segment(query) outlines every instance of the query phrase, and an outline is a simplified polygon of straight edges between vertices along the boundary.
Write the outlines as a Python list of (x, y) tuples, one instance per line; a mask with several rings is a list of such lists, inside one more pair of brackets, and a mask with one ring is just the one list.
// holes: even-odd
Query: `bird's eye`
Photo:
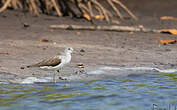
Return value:
[(69, 47), (68, 50), (71, 50)]

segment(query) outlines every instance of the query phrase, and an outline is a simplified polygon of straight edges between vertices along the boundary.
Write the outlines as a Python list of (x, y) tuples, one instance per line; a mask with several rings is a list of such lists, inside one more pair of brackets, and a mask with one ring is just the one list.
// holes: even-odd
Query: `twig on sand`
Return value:
[(79, 25), (72, 25), (62, 24), (60, 25), (50, 25), (50, 28), (55, 29), (70, 30), (93, 30), (91, 31), (97, 30), (106, 31), (110, 31), (125, 32), (148, 32), (159, 33), (159, 30), (151, 29), (144, 28), (143, 26), (119, 26), (115, 25), (107, 26), (103, 26), (93, 25), (95, 26), (91, 25), (93, 26)]

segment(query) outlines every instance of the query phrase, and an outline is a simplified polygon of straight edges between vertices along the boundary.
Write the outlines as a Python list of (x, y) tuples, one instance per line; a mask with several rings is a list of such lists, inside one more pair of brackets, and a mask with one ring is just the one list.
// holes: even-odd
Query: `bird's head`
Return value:
[(75, 50), (71, 47), (66, 47), (65, 50), (65, 54), (73, 54), (71, 53), (81, 55), (83, 56), (84, 55), (79, 52)]
[(71, 47), (66, 47), (65, 49), (65, 53), (71, 53), (69, 54), (73, 53), (74, 49)]

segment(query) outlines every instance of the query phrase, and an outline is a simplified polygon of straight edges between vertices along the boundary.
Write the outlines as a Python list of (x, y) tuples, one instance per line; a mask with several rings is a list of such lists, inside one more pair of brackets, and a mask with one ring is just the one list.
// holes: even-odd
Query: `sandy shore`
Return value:
[[(56, 24), (76, 24), (89, 25), (91, 24), (84, 20), (72, 19), (68, 17), (64, 18), (60, 18), (52, 16), (41, 15), (40, 17), (33, 17), (29, 14), (24, 16), (23, 13), (15, 11), (6, 11), (0, 15), (0, 39), (0, 82), (8, 81), (15, 82), (20, 82), (24, 79), (28, 77), (51, 77), (53, 73), (52, 72), (44, 71), (37, 69), (21, 69), (21, 67), (35, 63), (49, 57), (57, 55), (59, 52), (63, 51), (64, 47), (70, 46), (79, 51), (82, 49), (85, 51), (83, 56), (77, 55), (73, 55), (72, 60), (70, 65), (62, 70), (58, 77), (64, 77), (69, 76), (76, 80), (86, 80), (104, 78), (108, 75), (91, 75), (79, 73), (77, 72), (83, 69), (86, 73), (104, 66), (119, 67), (135, 67), (139, 66), (148, 67), (155, 67), (163, 69), (175, 69), (177, 66), (177, 44), (162, 45), (157, 40), (168, 40), (177, 39), (177, 35), (161, 34), (148, 33), (116, 32), (94, 31), (80, 31), (58, 30), (53, 30), (49, 29), (49, 25)], [(150, 10), (144, 10), (148, 9), (148, 5), (141, 10), (142, 7), (134, 3), (130, 3), (126, 5), (128, 5), (135, 13), (138, 17), (140, 21), (125, 20), (119, 25), (142, 25), (148, 28), (153, 28), (157, 29), (166, 28), (177, 28), (177, 21), (160, 21), (159, 18), (160, 16), (164, 16), (169, 12), (161, 10), (157, 10), (153, 12)], [(152, 2), (153, 6), (156, 5), (160, 5), (168, 8), (169, 10), (173, 10), (170, 14), (171, 15), (175, 15), (177, 11), (174, 11), (171, 5), (156, 4), (156, 2)], [(80, 63), (84, 64), (85, 69), (78, 68), (76, 65)], [(46, 39), (50, 42), (40, 42), (40, 39)], [(24, 28), (24, 23), (29, 24), (29, 27)], [(113, 76), (116, 74), (112, 74), (108, 76)], [(170, 0), (170, 4), (171, 2), (174, 0)], [(58, 79), (59, 81), (64, 79)], [(117, 74), (120, 75), (121, 73)]]

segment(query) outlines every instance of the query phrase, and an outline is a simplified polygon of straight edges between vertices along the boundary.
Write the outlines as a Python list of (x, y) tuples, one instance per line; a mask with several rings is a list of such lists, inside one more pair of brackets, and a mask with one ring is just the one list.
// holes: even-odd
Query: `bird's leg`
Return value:
[(56, 77), (55, 79), (56, 75), (56, 70), (53, 75), (53, 82), (56, 83)]
[(53, 82), (56, 83), (56, 74), (60, 72), (59, 70), (58, 70), (54, 72), (53, 78)]

